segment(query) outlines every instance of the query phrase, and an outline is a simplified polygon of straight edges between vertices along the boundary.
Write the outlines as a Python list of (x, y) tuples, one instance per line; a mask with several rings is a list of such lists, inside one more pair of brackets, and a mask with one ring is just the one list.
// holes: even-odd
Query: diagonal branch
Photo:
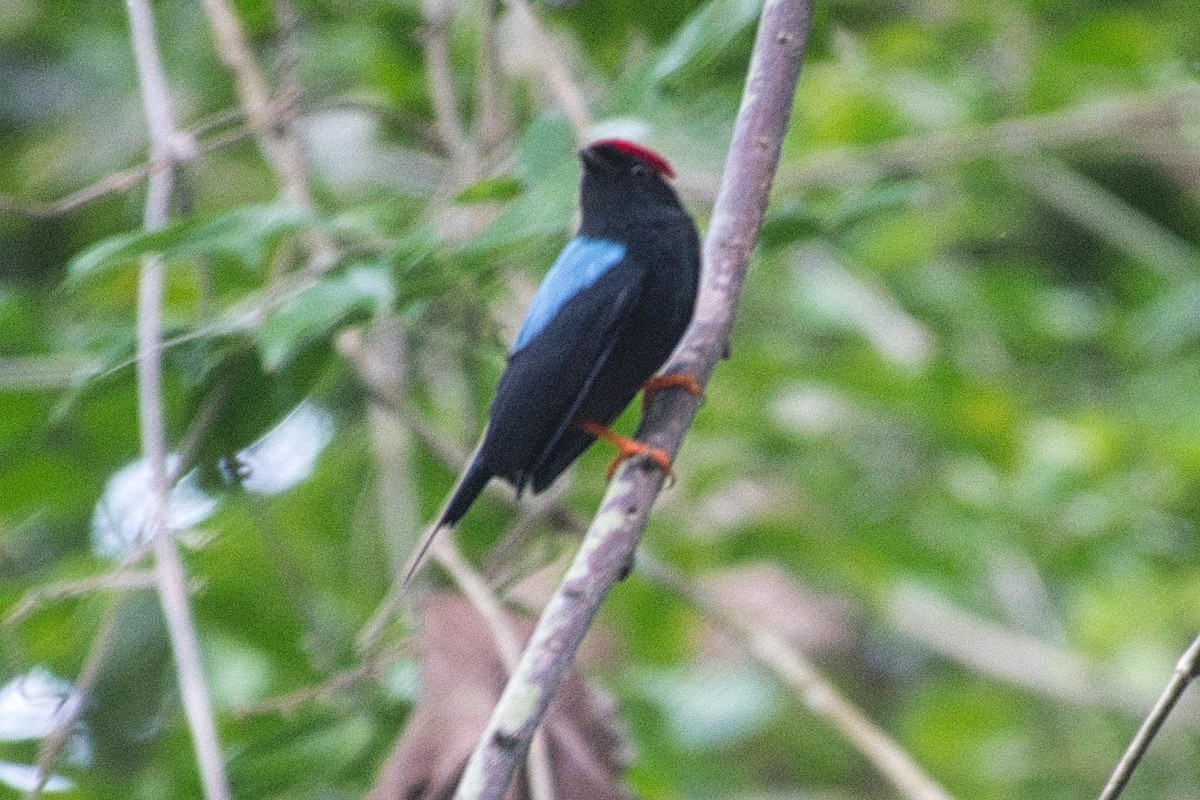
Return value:
[[(500, 603), (482, 576), (474, 570), (458, 550), (452, 535), (441, 536), (434, 543), (434, 557), (451, 577), (482, 619), (492, 635), (494, 643), (507, 672), (511, 675), (519, 663), (521, 653), (519, 641), (510, 624)], [(528, 789), (531, 800), (553, 800), (555, 795), (553, 776), (550, 764), (549, 747), (543, 731), (535, 733), (526, 767), (528, 776)]]
[(452, 73), (448, 35), (454, 10), (452, 3), (428, 2), (423, 4), (425, 25), (418, 35), (425, 52), (430, 96), (434, 109), (438, 134), (450, 154), (453, 171), (457, 175), (456, 188), (476, 180), (481, 169), (479, 155), (458, 110), (459, 106)]
[[(749, 627), (712, 597), (704, 594), (669, 566), (641, 548), (638, 552), (638, 567), (643, 576), (687, 599), (712, 624), (727, 630), (742, 642), (749, 654), (799, 694), (807, 708), (842, 734), (877, 770), (913, 800), (944, 800), (948, 795), (888, 734), (869, 720), (864, 712), (840, 694), (835, 686), (815, 669), (801, 653), (768, 630)], [(446, 466), (456, 472), (464, 469), (468, 454), (425, 424), (411, 409), (397, 403), (393, 395), (385, 391), (356, 331), (347, 331), (339, 340), (339, 348), (374, 398), (410, 430)], [(544, 512), (552, 526), (582, 537), (587, 524), (562, 504), (552, 500)], [(397, 582), (362, 636), (373, 647), (384, 621), (394, 616), (400, 597)], [(513, 494), (493, 483), (488, 486), (500, 498), (514, 503)]]
[(1122, 793), (1159, 730), (1187, 688), (1200, 673), (1200, 637), (1196, 637), (1180, 659), (1172, 676), (1162, 694), (1136, 734), (1100, 795), (1100, 800), (1116, 800)]
[(102, 666), (110, 651), (124, 598), (120, 597), (108, 607), (82, 668), (74, 683), (75, 691), (82, 701), (74, 705), (73, 710), (57, 721), (53, 729), (39, 744), (36, 768), (36, 784), (25, 794), (25, 800), (38, 800), (42, 795), (51, 776), (55, 761), (69, 742), (87, 706), (87, 702), (98, 680)]
[[(666, 371), (695, 374), (703, 386), (726, 351), (734, 314), (754, 244), (764, 216), (806, 44), (812, 8), (811, 0), (777, 0), (765, 3), (723, 179), (712, 216), (704, 254), (706, 270), (692, 327)], [(649, 511), (663, 484), (662, 471), (627, 462), (615, 478), (562, 584), (551, 599), (468, 764), (455, 796), (456, 800), (498, 800), (503, 797), (577, 649), (606, 594), (629, 569)], [(700, 400), (684, 393), (672, 393), (653, 405), (639, 430), (639, 438), (675, 454), (696, 412)]]
[(1067, 164), (1048, 156), (1039, 158), (1035, 156), (1013, 161), (1003, 167), (1008, 174), (1029, 188), (1048, 204), (1112, 245), (1168, 280), (1179, 281), (1194, 275), (1200, 262), (1192, 245), (1185, 239), (1167, 230), (1139, 209), (1073, 169)]
[[(210, 699), (203, 677), (197, 637), (188, 602), (185, 570), (167, 523), (170, 484), (162, 393), (162, 306), (164, 265), (160, 256), (145, 257), (140, 274), (137, 305), (137, 374), (138, 412), (142, 449), (150, 472), (147, 525), (155, 556), (155, 577), (174, 658), (181, 697), (200, 768), (201, 780), (206, 800), (227, 800), (229, 793)], [(150, 132), (152, 161), (164, 165), (150, 174), (144, 214), (144, 227), (149, 230), (161, 229), (169, 219), (174, 155), (179, 146), (148, 0), (126, 0), (142, 98)]]
[(216, 48), (221, 59), (234, 75), (237, 94), (248, 119), (258, 138), (262, 152), (283, 184), (285, 196), (290, 203), (301, 208), (312, 208), (312, 201), (306, 180), (303, 156), (298, 140), (290, 131), (286, 121), (281, 119), (273, 106), (271, 90), (251, 51), (240, 22), (230, 5), (224, 0), (204, 0), (204, 8), (210, 24)]

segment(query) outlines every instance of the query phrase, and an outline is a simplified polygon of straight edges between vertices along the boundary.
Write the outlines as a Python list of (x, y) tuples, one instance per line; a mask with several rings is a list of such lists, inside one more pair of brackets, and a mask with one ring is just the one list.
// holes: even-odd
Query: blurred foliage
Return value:
[[(731, 344), (647, 534), (647, 545), (697, 578), (765, 559), (842, 607), (841, 632), (813, 654), (837, 684), (957, 797), (1072, 799), (1095, 794), (1200, 621), (1200, 258), (1200, 56), (1192, 1), (820, 2), (773, 201)], [(494, 119), (482, 110), (481, 4), (298, 2), (299, 28), (281, 40), (270, 2), (247, 0), (236, 5), (263, 65), (274, 76), (294, 51), (302, 94), (294, 127), (304, 141), (316, 211), (281, 205), (278, 180), (247, 136), (180, 166), (179, 217), (161, 233), (140, 233), (142, 183), (51, 214), (44, 205), (144, 161), (147, 139), (121, 4), (5, 0), (0, 15), (0, 605), (0, 683), (41, 666), (70, 681), (82, 671), (104, 619), (117, 614), (81, 736), (57, 766), (79, 799), (197, 796), (198, 780), (157, 607), (147, 589), (116, 590), (101, 542), (117, 515), (136, 515), (138, 439), (133, 354), (137, 257), (158, 249), (167, 259), (165, 397), (171, 443), (197, 472), (176, 491), (197, 620), (235, 795), (248, 798), (357, 798), (370, 786), (415, 700), (412, 657), (384, 660), (362, 680), (328, 684), (364, 665), (354, 645), (412, 539), (452, 484), (453, 472), (378, 409), (346, 347), (398, 324), (404, 347), (379, 353), (396, 373), (382, 388), (451, 446), (473, 443), (523, 303), (571, 229), (578, 176), (573, 139), (528, 32), (499, 10)], [(712, 646), (704, 617), (638, 575), (615, 591), (599, 620), (605, 652), (585, 672), (615, 696), (636, 753), (627, 782), (641, 798), (893, 797), (872, 767), (740, 651)], [(592, 0), (536, 7), (602, 133), (638, 136), (673, 160), (685, 200), (704, 228), (741, 91), (758, 5), (754, 0)], [(155, 10), (178, 123), (204, 142), (239, 125), (233, 83), (216, 55), (200, 3), (157, 3)], [(423, 12), (446, 9), (452, 85), (482, 168), (467, 176), (438, 142)], [(1128, 797), (1198, 797), (1196, 713), (1188, 708), (1174, 717), (1130, 787)], [(462, 546), (479, 562), (515, 517), (509, 505), (489, 498), (463, 523)], [(605, 453), (596, 448), (574, 470), (564, 502), (586, 516), (602, 496)], [(313, 229), (337, 243), (339, 261), (317, 277), (292, 269)], [(35, 742), (2, 741), (0, 762), (33, 763)], [(1023, 659), (1009, 642), (1035, 642), (1051, 657)], [(818, 612), (779, 602), (780, 620)], [(262, 437), (286, 419), (292, 439)], [(300, 693), (284, 713), (270, 701)]]

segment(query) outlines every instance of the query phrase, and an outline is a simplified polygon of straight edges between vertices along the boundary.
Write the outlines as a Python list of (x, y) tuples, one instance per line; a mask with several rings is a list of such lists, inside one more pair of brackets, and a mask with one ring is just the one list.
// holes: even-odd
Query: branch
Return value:
[[(767, 203), (791, 109), (811, 17), (811, 0), (777, 0), (765, 3), (720, 192), (713, 211), (704, 256), (706, 270), (692, 326), (666, 371), (693, 374), (705, 385), (719, 360), (726, 352), (735, 309)], [(628, 570), (650, 508), (663, 484), (663, 473), (642, 463), (626, 463), (616, 476), (564, 581), (551, 599), (468, 764), (457, 791), (455, 800), (498, 800), (503, 797), (554, 694), (603, 599)], [(699, 406), (699, 398), (678, 392), (660, 396), (639, 428), (639, 439), (675, 454)]]
[(476, 77), (478, 111), (476, 119), (476, 137), (485, 152), (506, 139), (511, 127), (510, 110), (501, 100), (503, 87), (499, 79), (500, 73), (496, 37), (496, 6), (494, 0), (486, 0), (478, 3), (479, 45), (479, 60)]
[[(161, 257), (151, 255), (143, 260), (139, 281), (137, 316), (138, 413), (142, 448), (151, 478), (147, 527), (154, 548), (157, 588), (174, 656), (180, 692), (200, 768), (206, 800), (226, 800), (230, 797), (210, 700), (204, 681), (196, 632), (190, 615), (184, 567), (167, 523), (170, 484), (161, 384), (163, 265)], [(161, 228), (168, 222), (174, 155), (178, 147), (166, 82), (160, 58), (148, 0), (126, 0), (142, 98), (150, 132), (152, 160), (166, 166), (150, 174), (143, 224), (148, 231)]]
[(129, 570), (119, 567), (117, 569), (99, 576), (55, 584), (45, 585), (29, 590), (13, 608), (4, 616), (2, 624), (5, 629), (15, 628), (45, 604), (60, 602), (101, 592), (115, 592), (123, 594), (126, 590), (152, 588), (155, 584), (155, 577), (151, 572), (139, 570)]
[(309, 704), (319, 700), (328, 702), (340, 693), (379, 678), (391, 665), (402, 659), (412, 659), (415, 654), (412, 642), (406, 640), (367, 658), (351, 669), (336, 674), (317, 685), (303, 688), (281, 696), (267, 699), (253, 705), (240, 708), (234, 711), (236, 717), (243, 720), (266, 715), (290, 716)]
[(237, 94), (248, 119), (258, 138), (261, 149), (271, 167), (283, 184), (285, 196), (292, 205), (307, 209), (313, 207), (306, 180), (303, 159), (298, 143), (277, 118), (276, 110), (272, 107), (271, 92), (250, 48), (239, 20), (230, 6), (223, 0), (204, 0), (204, 8), (209, 21), (218, 55), (234, 75)]
[(36, 768), (37, 783), (25, 794), (25, 800), (35, 800), (40, 797), (51, 776), (53, 766), (59, 755), (70, 740), (85, 709), (100, 674), (101, 667), (107, 658), (121, 611), (123, 595), (108, 608), (82, 668), (75, 682), (74, 689), (80, 699), (73, 707), (73, 711), (59, 719), (54, 728), (39, 744)]
[[(150, 174), (168, 168), (168, 162), (156, 161), (153, 157), (139, 165), (111, 173), (91, 184), (53, 201), (27, 200), (0, 195), (0, 213), (7, 213), (34, 220), (52, 219), (64, 215), (110, 194), (128, 191), (136, 187)], [(242, 141), (253, 134), (250, 130), (242, 128), (226, 131), (200, 143), (199, 138), (238, 116), (227, 112), (222, 112), (181, 134), (181, 139), (193, 144), (186, 150), (173, 152), (170, 164), (176, 165), (194, 160)]]
[(1141, 692), (1121, 691), (1114, 687), (1107, 670), (1067, 649), (1027, 633), (977, 617), (947, 601), (935, 593), (921, 588), (902, 587), (888, 595), (885, 604), (890, 625), (895, 630), (913, 638), (926, 648), (981, 675), (1042, 694), (1056, 701), (1078, 707), (1101, 706), (1139, 715), (1145, 707), (1147, 699)]
[(1200, 262), (1191, 243), (1164, 228), (1143, 212), (1097, 183), (1080, 174), (1062, 162), (1049, 157), (1015, 160), (1004, 166), (1006, 173), (1032, 190), (1047, 203), (1089, 231), (1168, 280), (1179, 281), (1194, 275)]
[[(685, 597), (698, 611), (715, 625), (730, 630), (754, 658), (800, 694), (807, 708), (835, 728), (901, 790), (908, 788), (912, 798), (945, 798), (947, 793), (930, 777), (926, 775), (906, 752), (868, 719), (864, 713), (845, 698), (793, 648), (768, 631), (746, 625), (693, 586), (675, 570), (640, 548), (637, 563), (644, 576)], [(409, 426), (435, 457), (454, 472), (462, 471), (468, 455), (423, 422), (411, 409), (397, 403), (397, 398), (383, 386), (377, 369), (372, 363), (360, 332), (350, 329), (339, 338), (338, 347), (376, 401), (404, 425)], [(571, 510), (552, 498), (541, 514), (552, 527), (581, 536), (586, 532), (585, 523)], [(373, 647), (386, 621), (393, 616), (402, 596), (396, 583), (362, 634), (363, 640)], [(512, 493), (493, 483), (488, 486), (498, 498), (515, 504)], [(518, 526), (535, 516), (530, 514), (518, 522)], [(442, 563), (449, 573), (452, 566)]]
[[(451, 577), (490, 631), (498, 653), (510, 677), (517, 667), (521, 653), (519, 640), (512, 630), (501, 605), (482, 576), (477, 573), (463, 557), (455, 544), (450, 531), (445, 531), (433, 544), (433, 556)], [(531, 800), (554, 800), (554, 787), (548, 745), (543, 731), (537, 731), (534, 737), (526, 766)]]
[(1150, 713), (1144, 721), (1113, 773), (1098, 800), (1115, 800), (1120, 796), (1159, 730), (1189, 685), (1200, 673), (1200, 637), (1197, 637), (1187, 649), (1179, 661), (1169, 682)]
[(1021, 157), (1042, 151), (1059, 150), (1111, 139), (1123, 139), (1136, 146), (1144, 142), (1147, 132), (1181, 127), (1200, 110), (1200, 89), (1191, 83), (1166, 91), (1155, 91), (1092, 102), (1044, 114), (1007, 119), (986, 127), (973, 127), (930, 132), (888, 140), (869, 147), (838, 146), (813, 153), (800, 162), (781, 169), (776, 183), (781, 190), (796, 191), (823, 185), (843, 186), (849, 183), (873, 181), (893, 172), (927, 172), (978, 159)]

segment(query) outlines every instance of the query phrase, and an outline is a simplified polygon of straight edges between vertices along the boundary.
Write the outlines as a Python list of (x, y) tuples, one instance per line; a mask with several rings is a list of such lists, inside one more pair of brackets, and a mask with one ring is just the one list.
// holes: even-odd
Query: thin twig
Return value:
[[(83, 206), (114, 193), (129, 191), (141, 184), (146, 177), (156, 171), (167, 168), (166, 163), (156, 161), (152, 158), (137, 166), (111, 173), (91, 184), (54, 201), (45, 202), (0, 196), (0, 213), (7, 213), (35, 220), (46, 220), (65, 215)], [(238, 143), (252, 136), (253, 132), (247, 128), (237, 128), (214, 135), (211, 139), (199, 141), (199, 137), (211, 130), (214, 126), (209, 119), (183, 133), (183, 139), (196, 143), (190, 150), (173, 154), (172, 163), (177, 165), (192, 161)], [(212, 119), (224, 122), (227, 112), (223, 112)]]
[(915, 800), (950, 800), (950, 795), (932, 778), (925, 774), (902, 747), (867, 718), (857, 707), (847, 700), (825, 676), (796, 649), (776, 634), (747, 624), (720, 604), (718, 600), (689, 581), (680, 572), (640, 550), (637, 565), (647, 577), (679, 594), (709, 619), (740, 640), (753, 656), (791, 687), (810, 711), (824, 720), (870, 761), (895, 787), (903, 796)]
[(501, 102), (502, 87), (498, 65), (496, 35), (496, 0), (482, 0), (478, 3), (479, 15), (479, 31), (478, 64), (476, 78), (478, 97), (478, 109), (475, 129), (481, 150), (485, 152), (506, 139), (511, 122), (508, 106)]
[(124, 592), (131, 589), (151, 588), (155, 586), (155, 577), (152, 572), (137, 570), (118, 569), (95, 577), (41, 586), (30, 590), (22, 598), (4, 617), (3, 624), (6, 629), (17, 626), (44, 605), (85, 596), (100, 592)]
[[(184, 567), (167, 523), (170, 488), (161, 383), (163, 264), (161, 258), (154, 255), (144, 258), (139, 281), (137, 308), (138, 411), (142, 450), (150, 473), (147, 526), (154, 550), (158, 593), (172, 647), (181, 697), (200, 768), (201, 780), (206, 800), (226, 800), (230, 797), (210, 700), (201, 665), (197, 635), (190, 613)], [(169, 165), (150, 174), (143, 224), (147, 230), (158, 230), (167, 224), (172, 188), (172, 170), (177, 136), (148, 0), (127, 0), (132, 42), (154, 161)]]
[(106, 611), (87, 657), (74, 685), (74, 690), (79, 700), (70, 713), (57, 720), (54, 730), (39, 743), (38, 756), (36, 765), (37, 783), (25, 796), (25, 800), (36, 800), (41, 794), (52, 773), (53, 765), (73, 734), (99, 677), (101, 668), (107, 657), (122, 609), (123, 597), (113, 602)]
[(268, 715), (289, 716), (305, 706), (318, 700), (329, 700), (337, 694), (379, 677), (387, 667), (403, 658), (411, 657), (414, 652), (413, 642), (407, 640), (398, 643), (363, 660), (353, 668), (336, 674), (318, 685), (308, 687), (277, 697), (268, 699), (254, 705), (238, 709), (234, 713), (237, 718), (242, 719)]
[(1196, 637), (1181, 657), (1171, 678), (1152, 710), (1140, 727), (1102, 792), (1098, 800), (1115, 800), (1120, 796), (1158, 732), (1186, 689), (1200, 673), (1200, 637)]
[(1200, 110), (1200, 89), (1190, 83), (1168, 91), (1156, 91), (1086, 103), (1049, 113), (1003, 120), (988, 127), (936, 131), (888, 140), (868, 147), (839, 147), (815, 151), (803, 159), (780, 170), (776, 187), (782, 191), (794, 191), (811, 187), (878, 180), (882, 175), (893, 172), (926, 172), (976, 159), (1008, 157), (1068, 148), (1105, 140), (1126, 140), (1136, 147), (1149, 131), (1176, 129)]
[(256, 132), (263, 154), (283, 184), (285, 197), (292, 204), (300, 208), (312, 208), (312, 200), (308, 189), (302, 155), (296, 142), (285, 131), (272, 104), (271, 92), (250, 48), (239, 20), (231, 7), (223, 0), (204, 0), (204, 8), (210, 24), (216, 49), (221, 59), (234, 75), (236, 88), (240, 102), (252, 127)]
[[(302, 93), (299, 75), (299, 65), (301, 52), (298, 37), (300, 25), (300, 17), (293, 0), (274, 0), (274, 5), (276, 20), (276, 36), (278, 48), (278, 58), (276, 66), (276, 76), (279, 87), (279, 99), (275, 106), (291, 110), (299, 100)], [(285, 120), (290, 120), (293, 116), (289, 110), (284, 116)]]
[[(392, 574), (399, 572), (416, 543), (422, 524), (413, 476), (412, 451), (412, 432), (380, 400), (373, 400), (366, 409), (371, 442), (378, 468), (374, 483), (380, 518), (385, 534)], [(371, 369), (371, 379), (380, 392), (386, 394), (390, 404), (400, 404), (406, 392), (409, 370), (407, 333), (400, 321), (391, 316), (382, 316), (375, 319), (364, 336), (359, 332), (359, 345), (365, 368)]]
[[(261, 152), (282, 186), (285, 200), (297, 208), (310, 211), (315, 207), (308, 185), (303, 146), (291, 123), (291, 107), (299, 97), (297, 88), (289, 85), (278, 101), (273, 101), (269, 86), (257, 63), (239, 20), (230, 4), (225, 0), (204, 0), (204, 6), (219, 56), (232, 73), (240, 103), (256, 136)], [(314, 227), (306, 232), (304, 239), (310, 256), (307, 271), (318, 275), (337, 261), (336, 249), (326, 233)], [(293, 26), (296, 20), (290, 19), (285, 22)], [(285, 5), (284, 14), (292, 8)]]
[[(724, 176), (712, 217), (704, 254), (706, 270), (692, 327), (665, 371), (693, 375), (705, 386), (726, 348), (740, 291), (768, 202), (769, 192), (790, 114), (811, 17), (811, 0), (776, 0), (764, 6)], [(607, 592), (628, 570), (651, 507), (665, 480), (662, 471), (633, 460), (620, 468), (562, 584), (551, 599), (466, 768), (455, 795), (456, 800), (498, 800), (503, 797), (577, 649)], [(699, 398), (679, 392), (658, 397), (639, 429), (639, 439), (675, 454), (699, 406)]]

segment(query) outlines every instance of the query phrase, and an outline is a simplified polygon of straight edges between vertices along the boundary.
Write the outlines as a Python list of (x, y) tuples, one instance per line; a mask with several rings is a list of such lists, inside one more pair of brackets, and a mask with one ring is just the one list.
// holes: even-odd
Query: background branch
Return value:
[(872, 764), (903, 796), (912, 800), (948, 800), (951, 796), (932, 778), (926, 774), (900, 745), (868, 719), (853, 703), (849, 702), (825, 676), (794, 647), (774, 633), (748, 625), (720, 604), (718, 600), (689, 581), (679, 572), (640, 549), (638, 556), (638, 567), (647, 577), (679, 594), (715, 624), (737, 638), (752, 656), (779, 677), (796, 693), (807, 709), (827, 723), (868, 759)]
[[(445, 531), (433, 542), (433, 556), (451, 577), (479, 615), (490, 632), (499, 654), (510, 676), (517, 667), (521, 653), (520, 642), (508, 623), (504, 610), (486, 582), (462, 556), (456, 545), (451, 531)], [(554, 800), (554, 784), (547, 742), (543, 731), (537, 731), (534, 736), (526, 766), (531, 800)]]
[[(154, 547), (157, 588), (173, 653), (180, 693), (197, 757), (206, 800), (227, 800), (229, 793), (211, 703), (203, 675), (197, 638), (188, 603), (185, 571), (173, 537), (167, 525), (170, 485), (162, 392), (161, 337), (164, 264), (159, 256), (144, 258), (139, 279), (136, 332), (138, 412), (142, 450), (148, 466), (151, 485), (148, 499), (147, 532)], [(168, 91), (147, 0), (127, 0), (132, 43), (138, 70), (140, 89), (150, 132), (152, 160), (164, 166), (150, 174), (143, 222), (146, 230), (158, 230), (167, 224), (172, 190), (172, 174), (177, 143)]]
[(561, 54), (557, 45), (542, 25), (527, 0), (504, 0), (510, 13), (525, 30), (529, 45), (544, 79), (573, 129), (578, 143), (584, 144), (591, 125), (590, 117), (582, 90), (575, 81)]
[[(295, 86), (289, 86), (281, 96), (282, 102), (273, 102), (271, 90), (248, 42), (241, 24), (232, 7), (224, 0), (204, 0), (204, 7), (209, 20), (218, 54), (233, 74), (240, 103), (255, 134), (264, 157), (280, 182), (286, 202), (300, 209), (311, 210), (315, 207), (308, 185), (303, 147), (292, 126), (290, 107), (298, 100)], [(326, 234), (317, 228), (311, 228), (304, 237), (309, 253), (308, 271), (319, 273), (333, 265), (337, 258), (336, 250)], [(297, 22), (292, 7), (286, 3), (279, 6), (284, 40), (283, 73), (286, 81), (294, 70), (288, 41)]]
[(448, 33), (453, 14), (453, 4), (442, 0), (427, 0), (423, 5), (426, 24), (420, 35), (428, 70), (430, 97), (435, 112), (436, 128), (440, 138), (450, 155), (453, 167), (452, 171), (457, 177), (455, 185), (468, 183), (475, 180), (480, 168), (479, 155), (460, 114), (450, 57)]
[[(811, 19), (811, 3), (801, 0), (782, 0), (764, 5), (722, 185), (711, 219), (704, 255), (705, 272), (693, 325), (666, 371), (694, 373), (704, 386), (726, 348), (740, 290), (768, 202), (769, 192), (788, 122)], [(551, 599), (468, 764), (456, 794), (457, 800), (502, 799), (558, 686), (604, 597), (629, 568), (650, 508), (664, 480), (661, 472), (640, 462), (626, 463), (616, 476), (567, 575)], [(639, 431), (639, 437), (676, 454), (699, 405), (699, 397), (669, 397), (650, 410)]]
[(75, 683), (75, 690), (81, 701), (74, 705), (73, 713), (65, 715), (50, 733), (39, 744), (36, 767), (37, 783), (26, 796), (26, 800), (34, 800), (39, 797), (50, 778), (54, 764), (74, 733), (100, 676), (100, 671), (110, 651), (124, 599), (123, 595), (112, 602), (107, 609)]

